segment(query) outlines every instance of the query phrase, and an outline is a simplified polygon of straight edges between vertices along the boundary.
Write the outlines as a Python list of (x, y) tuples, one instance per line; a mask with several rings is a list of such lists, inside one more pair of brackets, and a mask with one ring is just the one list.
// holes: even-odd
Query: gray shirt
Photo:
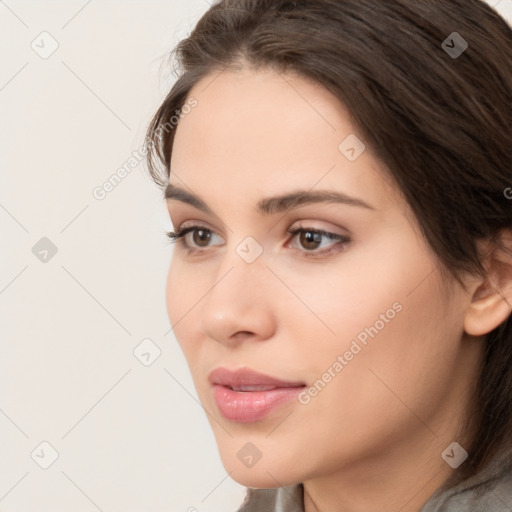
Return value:
[[(512, 459), (496, 459), (479, 473), (448, 490), (438, 489), (423, 506), (419, 512), (512, 512)], [(249, 488), (244, 502), (237, 512), (304, 512), (303, 485), (301, 484), (274, 489), (257, 489)]]

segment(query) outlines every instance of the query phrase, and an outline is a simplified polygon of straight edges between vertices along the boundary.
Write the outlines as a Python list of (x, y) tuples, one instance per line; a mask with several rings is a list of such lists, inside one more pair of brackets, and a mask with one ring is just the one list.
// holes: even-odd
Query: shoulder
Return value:
[(479, 510), (490, 512), (510, 512), (512, 508), (512, 461), (508, 459), (496, 465), (492, 465), (483, 471), (452, 489), (442, 492), (436, 492), (422, 508), (420, 512), (453, 512)]

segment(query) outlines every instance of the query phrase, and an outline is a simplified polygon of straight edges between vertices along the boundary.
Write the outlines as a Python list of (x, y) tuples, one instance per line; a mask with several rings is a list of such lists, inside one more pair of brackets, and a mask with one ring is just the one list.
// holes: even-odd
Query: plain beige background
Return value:
[[(227, 512), (236, 510), (246, 491), (230, 479), (221, 465), (212, 432), (197, 398), (187, 366), (171, 331), (165, 307), (165, 278), (173, 250), (163, 234), (171, 227), (161, 195), (132, 154), (140, 148), (146, 126), (173, 80), (163, 59), (209, 7), (207, 0), (127, 1), (113, 0), (47, 1), (0, 0), (0, 138), (0, 227), (2, 246), (0, 265), (0, 510), (4, 512), (118, 512)], [(128, 171), (118, 185), (102, 195), (98, 191), (123, 164)], [(488, 1), (512, 23), (512, 0)]]

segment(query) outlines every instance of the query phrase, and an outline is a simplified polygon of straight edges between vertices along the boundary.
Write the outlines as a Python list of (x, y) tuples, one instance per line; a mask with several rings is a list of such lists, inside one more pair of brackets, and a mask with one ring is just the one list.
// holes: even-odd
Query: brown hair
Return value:
[[(476, 0), (222, 0), (212, 6), (201, 18), (188, 38), (182, 40), (170, 55), (176, 54), (180, 71), (179, 77), (151, 121), (146, 135), (147, 161), (151, 176), (158, 185), (165, 186), (170, 174), (170, 163), (175, 131), (168, 120), (182, 109), (193, 85), (208, 74), (243, 65), (294, 73), (323, 85), (347, 106), (366, 143), (385, 164), (413, 210), (425, 238), (439, 257), (440, 270), (448, 273), (463, 286), (460, 273), (486, 274), (476, 242), (481, 239), (488, 239), (499, 245), (499, 234), (512, 226), (512, 202), (505, 193), (512, 185), (512, 29), (501, 16), (484, 2)], [(486, 348), (479, 381), (475, 383), (474, 414), (466, 428), (476, 431), (469, 458), (456, 472), (453, 485), (477, 473), (498, 453), (512, 448), (512, 321), (510, 317), (486, 336)], [(468, 42), (468, 48), (459, 56), (450, 55), (443, 43), (446, 39), (452, 47), (454, 31)], [(164, 174), (159, 174), (158, 164), (164, 164)]]

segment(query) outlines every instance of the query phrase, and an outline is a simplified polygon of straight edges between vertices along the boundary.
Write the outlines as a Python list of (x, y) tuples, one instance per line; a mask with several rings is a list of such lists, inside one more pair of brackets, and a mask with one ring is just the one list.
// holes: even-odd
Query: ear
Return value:
[(464, 329), (466, 333), (475, 336), (481, 336), (490, 332), (500, 325), (511, 315), (512, 309), (512, 230), (503, 230), (498, 238), (503, 247), (496, 247), (488, 241), (484, 244), (487, 249), (483, 263), (486, 270), (486, 276), (477, 281), (464, 321)]

